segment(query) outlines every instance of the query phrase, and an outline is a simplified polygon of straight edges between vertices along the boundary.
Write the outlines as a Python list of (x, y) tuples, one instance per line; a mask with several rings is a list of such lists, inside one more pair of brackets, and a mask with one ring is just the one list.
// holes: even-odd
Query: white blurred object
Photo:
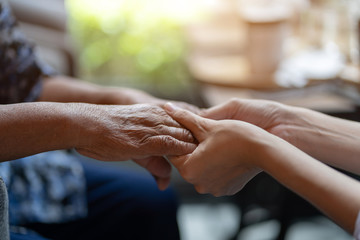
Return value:
[(338, 49), (336, 45), (329, 44), (323, 49), (311, 49), (305, 50), (288, 59), (284, 60), (280, 65), (278, 71), (276, 72), (275, 77), (277, 84), (284, 87), (302, 87), (306, 85), (309, 80), (327, 80), (336, 78), (340, 74), (344, 68), (346, 64), (346, 60), (344, 56)]
[(181, 206), (178, 213), (178, 219), (181, 236), (182, 240), (221, 240), (228, 239), (235, 233), (240, 222), (240, 213), (237, 207), (234, 205), (226, 203), (221, 204), (186, 204)]
[(243, 18), (250, 22), (260, 22), (258, 23), (268, 22), (281, 21), (290, 17), (292, 14), (291, 2), (283, 0), (240, 0), (240, 11)]
[(256, 22), (260, 23), (269, 22), (281, 21), (290, 17), (291, 17), (293, 8), (292, 7), (291, 1), (285, 0), (240, 0), (240, 6), (239, 8), (241, 16), (247, 21), (252, 22)]

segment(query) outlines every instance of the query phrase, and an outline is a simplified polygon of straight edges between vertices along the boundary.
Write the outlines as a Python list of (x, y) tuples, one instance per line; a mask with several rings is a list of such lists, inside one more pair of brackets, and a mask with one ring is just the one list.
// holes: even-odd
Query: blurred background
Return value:
[[(138, 88), (162, 98), (186, 101), (201, 107), (209, 107), (223, 102), (233, 97), (253, 99), (268, 99), (313, 109), (338, 117), (359, 121), (360, 85), (359, 60), (360, 4), (358, 0), (135, 0), (9, 0), (25, 32), (38, 46), (38, 54), (59, 72), (102, 85), (124, 86)], [(307, 203), (278, 184), (266, 174), (261, 174), (249, 183), (247, 187), (235, 196), (218, 198), (197, 194), (191, 185), (187, 184), (174, 169), (173, 186), (177, 190), (181, 204), (179, 211), (179, 222), (182, 238), (186, 240), (210, 240), (243, 239), (248, 240), (287, 239), (292, 240), (353, 239)], [(124, 167), (138, 168), (130, 163), (120, 163)]]

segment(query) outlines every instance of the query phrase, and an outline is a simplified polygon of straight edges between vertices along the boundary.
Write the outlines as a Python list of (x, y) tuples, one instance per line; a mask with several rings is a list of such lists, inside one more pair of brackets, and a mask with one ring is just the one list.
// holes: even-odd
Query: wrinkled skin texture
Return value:
[[(166, 161), (163, 157), (154, 156), (141, 159), (132, 159), (141, 166), (145, 167), (148, 171), (152, 173), (158, 184), (160, 189), (165, 189), (168, 185), (170, 181), (171, 173), (171, 167), (167, 160)], [(157, 98), (145, 92), (132, 89), (127, 89), (128, 100), (130, 104), (141, 104), (145, 103), (161, 107), (163, 107), (168, 101), (163, 99)], [(185, 102), (176, 101), (172, 103), (177, 106), (195, 113), (199, 113), (200, 109), (193, 105), (189, 104)], [(116, 100), (118, 95), (122, 95), (115, 92), (112, 97), (113, 101), (111, 102), (122, 102)]]
[(191, 153), (195, 148), (194, 139), (191, 133), (175, 121), (160, 107), (154, 105), (144, 104), (137, 104), (139, 105), (110, 106), (84, 105), (82, 110), (87, 117), (78, 124), (86, 126), (85, 132), (79, 135), (88, 137), (87, 143), (75, 149), (81, 154), (98, 160), (107, 161), (122, 161), (132, 159), (140, 165), (144, 167), (152, 173), (157, 180), (160, 188), (163, 189), (167, 187), (170, 179), (171, 168), (169, 164), (163, 157), (165, 155), (181, 155)]
[[(156, 156), (151, 156), (143, 159), (133, 159), (136, 163), (145, 168), (151, 173), (152, 173), (157, 182), (160, 189), (165, 189), (169, 185), (171, 173), (171, 167), (167, 160), (162, 157)], [(168, 101), (163, 99), (157, 98), (145, 92), (134, 89), (127, 89), (126, 93), (127, 97), (128, 104), (150, 104), (156, 106), (163, 107)], [(200, 109), (193, 105), (184, 102), (177, 101), (172, 102), (179, 107), (183, 108), (195, 113), (199, 113)], [(119, 92), (115, 89), (111, 94), (111, 103), (123, 103), (122, 97), (124, 94)]]

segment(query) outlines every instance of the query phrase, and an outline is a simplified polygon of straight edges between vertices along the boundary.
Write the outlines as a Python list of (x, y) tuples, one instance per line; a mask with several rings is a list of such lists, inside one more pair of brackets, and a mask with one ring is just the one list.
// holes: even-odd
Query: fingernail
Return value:
[(169, 112), (173, 112), (177, 110), (178, 109), (180, 108), (178, 107), (172, 103), (170, 102), (166, 103), (164, 106), (165, 110)]

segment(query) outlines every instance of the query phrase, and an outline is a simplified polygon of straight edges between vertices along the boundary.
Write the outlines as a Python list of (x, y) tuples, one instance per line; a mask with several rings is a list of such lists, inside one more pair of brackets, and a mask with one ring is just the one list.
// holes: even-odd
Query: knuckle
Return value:
[(239, 99), (235, 97), (233, 97), (229, 100), (229, 104), (232, 106), (236, 106), (239, 102)]
[(185, 129), (181, 129), (180, 133), (183, 138), (184, 139), (190, 142), (194, 142), (195, 140), (192, 134), (189, 130)]
[(160, 143), (166, 147), (172, 147), (176, 144), (176, 140), (171, 136), (167, 135), (163, 135), (159, 136), (159, 139)]
[(141, 146), (145, 146), (152, 143), (155, 139), (153, 138), (154, 134), (150, 132), (149, 132), (145, 134), (144, 134), (141, 136), (135, 137), (137, 138), (139, 143)]
[(155, 134), (159, 134), (165, 131), (165, 126), (161, 123), (155, 123), (153, 128), (154, 130), (154, 134), (157, 133)]
[(148, 137), (144, 143), (155, 149), (161, 149), (164, 151), (168, 150), (173, 149), (178, 145), (176, 145), (176, 141), (173, 137), (166, 135), (157, 135), (159, 136), (154, 136)]

